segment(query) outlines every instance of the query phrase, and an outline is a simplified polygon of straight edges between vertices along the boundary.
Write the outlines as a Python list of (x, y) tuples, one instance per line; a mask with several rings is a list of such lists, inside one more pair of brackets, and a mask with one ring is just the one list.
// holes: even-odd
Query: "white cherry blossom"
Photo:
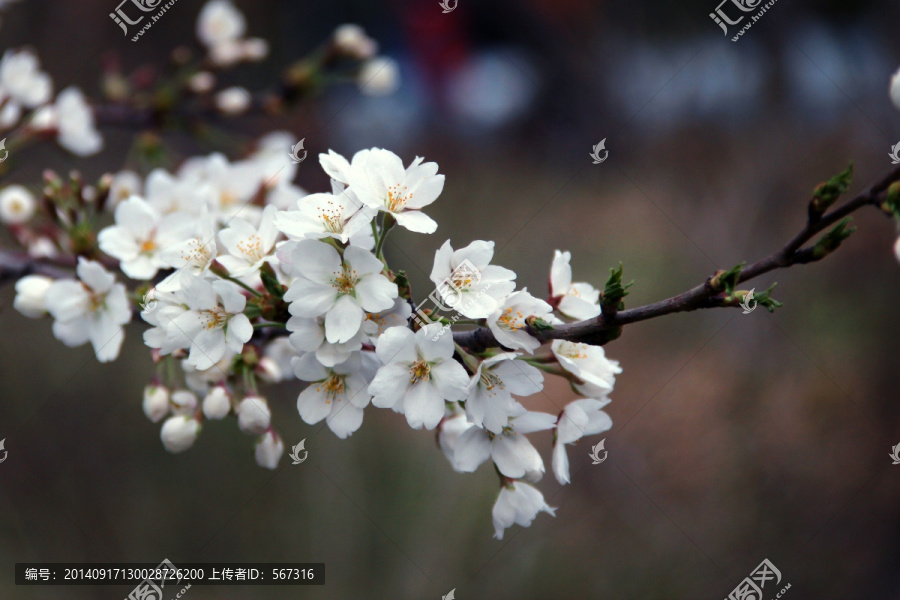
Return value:
[(552, 311), (552, 307), (542, 300), (536, 298), (525, 289), (509, 295), (498, 309), (488, 317), (487, 324), (497, 340), (504, 346), (511, 349), (522, 349), (530, 353), (541, 345), (541, 342), (528, 333), (526, 326), (526, 319), (531, 316), (549, 321)]
[(432, 272), (430, 278), (437, 286), (436, 290), (441, 300), (452, 309), (469, 318), (486, 318), (497, 309), (501, 302), (515, 290), (516, 273), (508, 269), (490, 264), (494, 253), (494, 242), (482, 241), (475, 241), (464, 248), (454, 251), (449, 240), (436, 252)]
[(118, 204), (115, 211), (116, 225), (107, 227), (100, 231), (98, 239), (101, 250), (120, 261), (120, 268), (130, 279), (147, 280), (154, 278), (159, 270), (168, 266), (160, 255), (162, 249), (183, 239), (192, 224), (190, 218), (181, 214), (172, 214), (164, 217), (142, 198), (134, 196)]
[(441, 325), (428, 325), (415, 333), (404, 327), (394, 327), (387, 330), (379, 339), (376, 346), (376, 354), (383, 364), (368, 389), (373, 396), (373, 405), (382, 408), (390, 408), (405, 415), (410, 426), (415, 429), (423, 428), (434, 429), (443, 418), (445, 401), (463, 400), (466, 396), (469, 378), (464, 367), (453, 359), (454, 347), (452, 336), (439, 336), (433, 339), (440, 329)]
[(115, 276), (104, 268), (100, 263), (80, 258), (76, 269), (79, 281), (63, 280), (54, 282), (46, 292), (45, 303), (48, 311), (54, 318), (53, 331), (55, 336), (68, 346), (77, 346), (90, 342), (100, 363), (117, 359), (124, 337), (123, 327), (132, 319), (124, 284), (115, 283)]
[(56, 131), (58, 143), (65, 149), (79, 156), (89, 156), (100, 152), (103, 147), (103, 139), (96, 127), (93, 111), (79, 88), (75, 87), (68, 87), (59, 93), (54, 104), (42, 107), (35, 115), (31, 125), (41, 129), (51, 129)]
[(618, 362), (607, 358), (603, 347), (561, 340), (554, 340), (551, 346), (551, 350), (562, 368), (571, 373), (582, 382), (574, 384), (579, 393), (595, 397), (599, 397), (608, 393), (613, 389), (616, 375), (622, 372)]
[(174, 291), (178, 290), (185, 278), (181, 275), (205, 276), (213, 262), (217, 257), (216, 230), (215, 222), (204, 206), (199, 217), (193, 220), (191, 226), (181, 241), (162, 248), (159, 255), (164, 264), (176, 270), (156, 287), (162, 291)]
[(454, 404), (454, 411), (448, 410), (448, 413), (440, 423), (438, 427), (438, 442), (441, 449), (445, 456), (450, 462), (452, 466), (456, 469), (454, 460), (457, 443), (461, 435), (474, 425), (468, 421), (465, 412), (459, 409), (458, 405)]
[[(150, 205), (160, 213), (164, 215), (172, 213), (183, 213), (196, 216), (201, 215), (203, 210), (215, 205), (215, 196), (213, 187), (208, 183), (185, 177), (178, 177), (162, 169), (155, 169), (146, 177), (144, 198)], [(127, 178), (123, 185), (134, 185), (128, 183)]]
[(28, 222), (33, 216), (37, 206), (37, 202), (33, 194), (26, 188), (20, 185), (9, 185), (0, 192), (0, 221), (9, 225), (18, 225)]
[(424, 159), (417, 157), (408, 168), (404, 168), (401, 159), (394, 153), (384, 149), (375, 148), (358, 152), (353, 158), (348, 173), (341, 174), (339, 169), (337, 180), (341, 182), (341, 177), (348, 177), (350, 187), (363, 204), (393, 216), (399, 225), (411, 231), (422, 233), (434, 233), (438, 224), (422, 212), (423, 208), (434, 202), (443, 190), (445, 176), (437, 174), (438, 164), (431, 162), (422, 164)]
[(371, 252), (355, 246), (346, 247), (342, 257), (333, 246), (314, 240), (304, 240), (294, 243), (278, 254), (281, 260), (291, 263), (298, 276), (283, 298), (291, 304), (289, 308), (292, 315), (309, 318), (325, 315), (326, 339), (332, 343), (347, 342), (358, 333), (367, 312), (378, 312), (392, 307), (394, 299), (398, 297), (397, 286), (380, 273), (385, 266)]
[(380, 336), (388, 329), (392, 327), (406, 326), (411, 315), (412, 309), (408, 301), (402, 298), (396, 298), (392, 307), (383, 311), (376, 313), (367, 313), (365, 320), (362, 325), (361, 330), (368, 338), (371, 343), (375, 343)]
[(246, 32), (246, 20), (243, 15), (230, 0), (211, 0), (202, 7), (197, 20), (197, 35), (201, 42), (210, 49), (211, 54), (215, 52), (220, 64), (227, 64), (231, 62), (223, 59), (233, 53), (227, 51), (233, 47), (237, 53), (238, 42)]
[(517, 403), (511, 395), (528, 396), (543, 390), (543, 374), (535, 367), (521, 361), (516, 361), (516, 353), (500, 353), (479, 363), (478, 369), (471, 380), (466, 405), (466, 411), (472, 423), (498, 435), (508, 425), (510, 416), (516, 413)]
[(261, 222), (258, 228), (239, 218), (235, 218), (229, 221), (227, 228), (220, 231), (219, 236), (224, 251), (228, 253), (219, 256), (217, 260), (228, 270), (231, 276), (240, 277), (257, 272), (264, 263), (276, 260), (273, 252), (278, 233), (274, 224), (277, 211), (274, 206), (267, 206), (263, 212)]
[(360, 350), (366, 338), (365, 332), (361, 329), (350, 339), (344, 342), (332, 343), (327, 341), (325, 333), (325, 318), (321, 316), (309, 319), (293, 316), (288, 321), (286, 327), (291, 333), (290, 342), (295, 349), (301, 352), (313, 353), (317, 361), (326, 367), (331, 367), (344, 362), (355, 352)]
[(501, 474), (512, 479), (526, 478), (531, 481), (539, 480), (544, 471), (544, 464), (540, 455), (524, 434), (551, 429), (556, 425), (556, 416), (545, 413), (527, 411), (522, 405), (518, 405), (500, 434), (494, 435), (484, 429), (473, 427), (460, 436), (457, 445), (453, 464), (457, 470), (463, 472), (473, 472), (484, 462), (489, 459), (493, 460)]
[(551, 300), (562, 314), (573, 319), (584, 320), (596, 317), (601, 313), (599, 298), (600, 292), (588, 283), (572, 283), (571, 253), (556, 250), (550, 271), (550, 290)]
[(41, 71), (38, 57), (32, 52), (28, 50), (17, 50), (9, 49), (4, 52), (0, 65), (0, 103), (4, 104), (0, 112), (0, 126), (7, 128), (13, 126), (19, 121), (23, 108), (34, 109), (49, 101), (52, 94), (53, 85), (50, 77), (45, 73)]
[(348, 243), (351, 237), (368, 228), (376, 211), (363, 205), (351, 190), (338, 190), (330, 194), (323, 193), (307, 195), (298, 201), (296, 210), (277, 213), (275, 222), (278, 229), (294, 239), (318, 239), (329, 237), (337, 239), (344, 243)]
[(539, 512), (545, 512), (555, 517), (555, 508), (548, 507), (541, 492), (529, 484), (519, 481), (515, 481), (506, 484), (502, 487), (494, 506), (492, 513), (496, 539), (503, 539), (504, 530), (515, 524), (528, 528)]
[(240, 352), (244, 344), (252, 337), (253, 327), (243, 312), (247, 300), (233, 283), (219, 280), (211, 282), (186, 274), (181, 277), (182, 285), (176, 296), (188, 309), (169, 322), (162, 324), (172, 345), (191, 350), (186, 362), (199, 370), (208, 369), (223, 358), (229, 350), (235, 353)]
[(359, 429), (362, 423), (364, 410), (372, 398), (367, 390), (368, 382), (364, 374), (359, 353), (355, 353), (343, 363), (327, 368), (317, 361), (314, 354), (307, 354), (292, 361), (293, 370), (297, 378), (312, 383), (298, 396), (297, 403), (298, 411), (304, 422), (313, 425), (325, 419), (329, 428), (340, 438), (344, 439)]
[(607, 398), (601, 399), (586, 398), (574, 401), (568, 404), (560, 416), (557, 424), (552, 457), (552, 466), (555, 477), (561, 485), (570, 484), (569, 465), (565, 445), (573, 443), (585, 436), (599, 434), (612, 428), (612, 421), (608, 414), (601, 410), (610, 402)]

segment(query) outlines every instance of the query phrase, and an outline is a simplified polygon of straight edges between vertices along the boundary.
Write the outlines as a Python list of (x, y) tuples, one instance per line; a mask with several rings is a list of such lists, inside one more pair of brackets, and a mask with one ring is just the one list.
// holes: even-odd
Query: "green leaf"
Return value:
[(621, 300), (629, 294), (628, 290), (635, 282), (633, 281), (623, 286), (623, 266), (621, 262), (618, 269), (610, 269), (611, 273), (601, 297), (601, 305), (608, 307), (614, 307), (618, 310), (625, 308)]
[(847, 191), (851, 183), (854, 170), (854, 166), (851, 161), (847, 169), (831, 178), (830, 180), (817, 186), (813, 193), (813, 198), (810, 203), (809, 211), (812, 218), (817, 218), (824, 214), (827, 210), (841, 195)]
[(274, 270), (269, 263), (264, 263), (260, 270), (261, 280), (267, 292), (277, 299), (283, 298), (285, 292), (285, 288), (278, 280)]
[(882, 206), (885, 210), (887, 212), (891, 214), (900, 222), (900, 181), (895, 181), (888, 188), (885, 201)]
[(527, 325), (532, 329), (537, 332), (549, 331), (554, 329), (554, 326), (550, 323), (540, 318), (533, 316), (529, 316), (526, 320)]
[(716, 272), (709, 280), (709, 284), (712, 289), (718, 292), (725, 291), (729, 296), (733, 296), (736, 285), (737, 286), (740, 275), (746, 263), (743, 262), (726, 271), (721, 270)]
[(784, 305), (770, 296), (777, 285), (776, 281), (771, 287), (757, 295), (755, 297), (759, 305), (767, 309), (770, 313), (774, 312), (776, 308), (780, 308)]
[(838, 248), (844, 240), (848, 238), (856, 231), (856, 227), (847, 227), (852, 221), (852, 217), (846, 217), (820, 238), (816, 243), (813, 249), (813, 256), (817, 259), (823, 258)]
[(243, 312), (250, 320), (252, 320), (260, 316), (262, 312), (261, 308), (257, 304), (251, 303), (247, 303)]

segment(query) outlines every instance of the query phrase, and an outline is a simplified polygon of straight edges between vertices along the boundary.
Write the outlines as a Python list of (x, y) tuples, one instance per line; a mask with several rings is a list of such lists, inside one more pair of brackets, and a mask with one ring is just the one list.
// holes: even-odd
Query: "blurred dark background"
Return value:
[[(411, 431), (399, 415), (369, 407), (362, 429), (346, 442), (304, 424), (295, 411), (295, 383), (266, 391), (287, 447), (306, 437), (309, 461), (270, 473), (255, 466), (251, 440), (230, 423), (209, 423), (192, 451), (170, 456), (140, 409), (141, 391), (153, 372), (137, 323), (130, 326), (120, 360), (100, 366), (88, 348), (68, 349), (52, 338), (49, 321), (29, 321), (11, 309), (12, 286), (0, 290), (0, 430), (10, 457), (0, 468), (0, 598), (20, 599), (123, 599), (131, 587), (15, 587), (15, 562), (303, 561), (327, 563), (326, 587), (192, 587), (191, 600), (263, 598), (438, 598), (454, 587), (458, 598), (627, 598), (637, 600), (723, 598), (766, 557), (781, 570), (788, 598), (900, 599), (900, 470), (887, 456), (900, 439), (898, 309), (900, 266), (893, 254), (894, 224), (872, 209), (857, 215), (858, 233), (826, 261), (761, 278), (757, 291), (778, 280), (779, 312), (701, 311), (632, 325), (605, 350), (625, 368), (612, 395), (608, 461), (591, 467), (589, 438), (570, 450), (574, 483), (561, 489), (550, 474), (538, 485), (558, 514), (491, 540), (496, 477), (486, 466), (473, 475), (454, 474), (428, 432)], [(475, 239), (497, 240), (496, 262), (518, 271), (520, 284), (543, 296), (553, 249), (571, 249), (576, 278), (601, 286), (610, 268), (623, 262), (627, 279), (637, 280), (627, 305), (637, 306), (685, 291), (716, 270), (770, 254), (802, 227), (811, 188), (855, 161), (854, 194), (891, 169), (887, 153), (900, 137), (900, 113), (888, 100), (889, 77), (900, 64), (900, 4), (886, 2), (780, 0), (735, 44), (709, 18), (716, 0), (619, 2), (576, 0), (459, 0), (457, 10), (443, 15), (437, 1), (235, 1), (248, 17), (248, 33), (270, 39), (273, 53), (263, 65), (241, 67), (225, 80), (264, 89), (289, 61), (311, 51), (342, 22), (359, 23), (401, 64), (403, 87), (391, 98), (362, 97), (351, 84), (330, 89), (284, 120), (241, 118), (233, 127), (247, 137), (282, 128), (306, 137), (311, 156), (331, 148), (346, 154), (375, 145), (438, 162), (448, 181), (441, 199), (427, 211), (441, 224), (435, 236), (396, 234), (388, 251), (392, 265), (407, 268), (417, 289), (427, 289), (432, 253), (449, 237), (458, 248)], [(97, 97), (100, 60), (111, 50), (128, 69), (164, 61), (175, 45), (196, 45), (194, 25), (202, 0), (181, 0), (135, 44), (108, 19), (115, 0), (21, 0), (2, 15), (2, 47), (34, 46), (59, 89), (75, 83)], [(106, 150), (96, 158), (78, 161), (49, 145), (30, 149), (3, 183), (37, 184), (43, 168), (80, 169), (90, 178), (119, 169), (135, 130), (105, 130)], [(573, 395), (554, 381), (527, 405), (556, 413)], [(313, 160), (301, 164), (297, 182), (313, 192), (327, 190), (327, 179)], [(604, 137), (610, 156), (594, 166), (587, 153)], [(212, 149), (175, 137), (183, 156)], [(550, 435), (536, 436), (549, 467)]]

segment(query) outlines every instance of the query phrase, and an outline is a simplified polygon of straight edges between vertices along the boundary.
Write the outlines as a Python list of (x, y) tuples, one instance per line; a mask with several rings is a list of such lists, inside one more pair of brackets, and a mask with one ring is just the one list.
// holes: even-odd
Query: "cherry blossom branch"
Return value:
[[(543, 343), (558, 339), (595, 345), (603, 345), (619, 337), (623, 326), (671, 314), (718, 307), (740, 307), (740, 302), (723, 290), (719, 276), (726, 272), (720, 271), (701, 284), (683, 293), (651, 304), (622, 311), (605, 310), (597, 318), (555, 326), (528, 326), (529, 333)], [(840, 227), (842, 221), (858, 209), (870, 205), (879, 205), (891, 184), (900, 181), (900, 166), (887, 176), (862, 193), (827, 214), (821, 214), (816, 209), (817, 196), (812, 199), (809, 218), (802, 230), (780, 249), (768, 256), (742, 268), (737, 273), (733, 283), (747, 282), (769, 272), (818, 261), (830, 254), (851, 231), (842, 230), (833, 247), (822, 246), (823, 240), (811, 246), (804, 247), (813, 237), (831, 227)], [(489, 328), (482, 327), (474, 330), (454, 333), (454, 342), (474, 352), (480, 352), (501, 346)]]
[(40, 258), (35, 258), (23, 253), (4, 250), (0, 250), (0, 285), (15, 281), (28, 275), (42, 275), (56, 279), (71, 278), (76, 262), (75, 257), (63, 257), (58, 259)]

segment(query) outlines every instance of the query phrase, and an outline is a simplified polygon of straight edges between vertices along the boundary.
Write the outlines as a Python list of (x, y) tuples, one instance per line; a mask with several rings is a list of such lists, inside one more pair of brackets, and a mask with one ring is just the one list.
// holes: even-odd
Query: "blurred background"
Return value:
[[(31, 321), (12, 310), (13, 287), (0, 288), (0, 432), (10, 456), (0, 467), (0, 598), (31, 600), (124, 598), (131, 587), (15, 587), (15, 562), (325, 562), (325, 587), (192, 587), (187, 599), (439, 598), (455, 587), (457, 598), (617, 598), (641, 600), (724, 598), (766, 557), (779, 569), (789, 598), (900, 599), (900, 470), (887, 455), (900, 440), (900, 310), (900, 267), (891, 250), (897, 232), (890, 221), (871, 208), (854, 218), (860, 231), (827, 261), (769, 275), (752, 284), (759, 290), (778, 280), (779, 312), (699, 311), (632, 325), (605, 350), (624, 367), (612, 396), (608, 461), (592, 467), (589, 438), (569, 450), (574, 483), (561, 489), (550, 474), (538, 485), (557, 512), (493, 541), (490, 511), (497, 492), (496, 476), (486, 465), (472, 476), (453, 472), (428, 432), (410, 430), (401, 416), (369, 407), (362, 429), (346, 441), (304, 424), (295, 411), (296, 382), (265, 391), (287, 447), (306, 437), (309, 460), (271, 472), (256, 467), (250, 439), (228, 423), (209, 423), (192, 451), (176, 456), (164, 452), (158, 431), (141, 413), (141, 394), (153, 371), (138, 324), (131, 324), (119, 361), (100, 366), (87, 346), (68, 350), (52, 337), (49, 320)], [(900, 113), (888, 100), (889, 77), (900, 64), (900, 5), (892, 1), (778, 1), (736, 44), (709, 19), (717, 1), (459, 0), (457, 10), (443, 15), (437, 0), (234, 0), (248, 18), (248, 34), (269, 39), (273, 53), (262, 66), (241, 67), (231, 76), (253, 90), (269, 86), (286, 63), (311, 51), (344, 22), (361, 24), (401, 66), (402, 86), (391, 97), (365, 97), (351, 84), (331, 88), (282, 120), (248, 117), (233, 124), (247, 139), (277, 128), (304, 136), (311, 157), (330, 148), (345, 154), (375, 145), (436, 161), (447, 178), (444, 194), (428, 211), (440, 224), (434, 237), (398, 232), (388, 245), (390, 263), (410, 272), (414, 289), (427, 290), (432, 255), (447, 237), (457, 248), (479, 238), (497, 241), (496, 262), (517, 271), (519, 284), (542, 296), (554, 249), (572, 250), (575, 279), (600, 286), (620, 260), (634, 286), (626, 304), (633, 307), (680, 293), (719, 269), (768, 255), (801, 229), (812, 187), (855, 162), (854, 194), (892, 168), (887, 153), (900, 137)], [(135, 44), (108, 19), (115, 0), (20, 0), (2, 15), (2, 47), (35, 46), (57, 90), (74, 83), (97, 96), (100, 62), (112, 52), (127, 69), (164, 61), (175, 45), (196, 45), (194, 25), (202, 0), (180, 0)], [(36, 184), (43, 169), (81, 169), (88, 179), (119, 169), (136, 130), (105, 130), (106, 150), (92, 160), (76, 160), (49, 144), (31, 149), (3, 183)], [(553, 380), (544, 395), (526, 399), (529, 408), (557, 412), (573, 395)], [(327, 191), (327, 177), (311, 159), (301, 165), (297, 182), (310, 191)], [(172, 142), (185, 155), (212, 150), (175, 135)], [(605, 137), (609, 160), (593, 166), (590, 148)], [(550, 435), (534, 436), (549, 466)]]

